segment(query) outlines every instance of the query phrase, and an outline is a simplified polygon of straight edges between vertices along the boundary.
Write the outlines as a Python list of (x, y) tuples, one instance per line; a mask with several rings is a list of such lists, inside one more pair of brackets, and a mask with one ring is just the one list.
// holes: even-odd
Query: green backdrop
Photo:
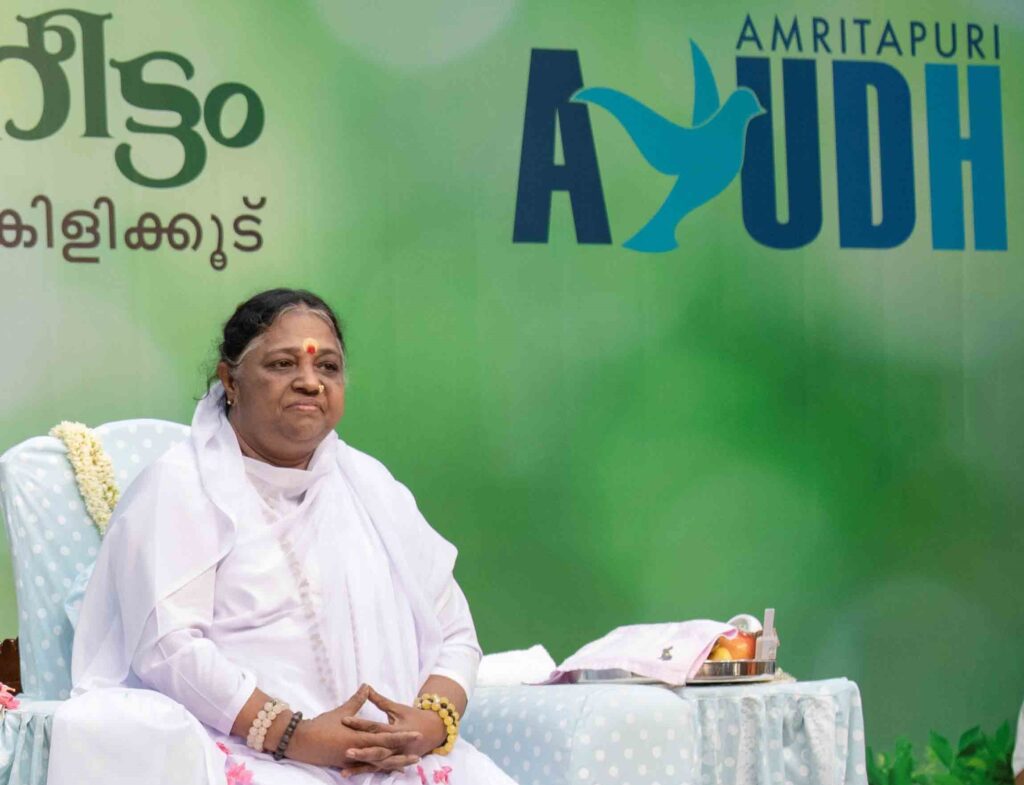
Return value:
[[(948, 734), (1014, 717), (1024, 693), (1021, 522), (1024, 518), (1024, 268), (1016, 217), (1021, 206), (1024, 14), (1018, 2), (836, 2), (827, 17), (889, 19), (904, 33), (910, 20), (960, 24), (961, 50), (946, 62), (967, 66), (964, 23), (1000, 28), (1002, 95), (1008, 250), (998, 251), (965, 251), (934, 251), (930, 226), (923, 68), (935, 52), (860, 58), (896, 65), (913, 93), (917, 222), (909, 240), (892, 249), (840, 248), (830, 55), (802, 53), (818, 61), (824, 225), (816, 239), (799, 249), (767, 249), (743, 229), (740, 179), (679, 225), (680, 248), (667, 254), (638, 254), (620, 245), (656, 210), (673, 181), (649, 167), (611, 115), (589, 109), (613, 244), (578, 244), (567, 194), (554, 194), (548, 243), (512, 243), (531, 48), (576, 50), (586, 85), (614, 85), (685, 124), (694, 92), (688, 39), (700, 42), (725, 97), (736, 85), (736, 42), (747, 12), (764, 36), (776, 14), (809, 25), (819, 3), (543, 2), (520, 0), (221, 2), (82, 2), (75, 9), (106, 14), (100, 63), (167, 50), (189, 59), (192, 79), (170, 60), (147, 65), (146, 79), (189, 88), (202, 104), (216, 84), (239, 82), (254, 90), (266, 113), (261, 135), (244, 148), (218, 144), (201, 122), (206, 164), (192, 182), (165, 189), (134, 184), (117, 168), (114, 150), (128, 143), (136, 167), (167, 178), (181, 166), (181, 145), (166, 136), (129, 132), (125, 121), (175, 125), (175, 114), (128, 105), (115, 67), (104, 67), (109, 136), (85, 135), (81, 34), (76, 20), (58, 20), (81, 46), (60, 65), (69, 85), (70, 112), (60, 131), (33, 141), (0, 130), (1, 202), (40, 230), (31, 249), (8, 232), (0, 249), (0, 328), (2, 335), (0, 449), (44, 431), (63, 418), (93, 423), (145, 415), (187, 422), (209, 369), (219, 327), (239, 301), (264, 287), (312, 287), (338, 308), (347, 329), (351, 378), (342, 438), (380, 458), (413, 490), (429, 520), (461, 549), (458, 570), (487, 652), (543, 642), (558, 660), (616, 625), (778, 610), (782, 667), (803, 679), (848, 675), (862, 687), (869, 744), (885, 747), (900, 733), (922, 742), (929, 728)], [(117, 248), (109, 248), (103, 209), (98, 264), (65, 262), (62, 217), (105, 195), (117, 206)], [(45, 107), (38, 76), (21, 54), (0, 49), (0, 119), (29, 129)], [(196, 215), (206, 236), (198, 250), (128, 248), (123, 234), (145, 212)], [(228, 247), (226, 269), (210, 266), (215, 214), (227, 230), (241, 213), (259, 216), (262, 248), (250, 253)], [(0, 15), (0, 46), (26, 46), (26, 18), (62, 6), (5, 0)], [(6, 557), (0, 570), (0, 634), (18, 633), (14, 594)], [(244, 102), (235, 96), (223, 106), (222, 136), (242, 128)], [(44, 241), (39, 193), (52, 200), (56, 238), (51, 249)], [(267, 201), (258, 211), (242, 205), (242, 196)]]

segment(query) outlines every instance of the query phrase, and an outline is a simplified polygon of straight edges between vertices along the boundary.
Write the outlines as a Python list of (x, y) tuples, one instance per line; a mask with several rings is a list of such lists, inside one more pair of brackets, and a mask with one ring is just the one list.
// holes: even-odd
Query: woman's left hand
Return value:
[[(357, 717), (346, 717), (341, 720), (344, 725), (354, 730), (370, 733), (402, 731), (413, 731), (421, 734), (420, 738), (401, 751), (405, 754), (423, 757), (444, 744), (447, 738), (446, 727), (437, 712), (420, 709), (395, 702), (379, 694), (371, 686), (368, 700), (384, 712), (388, 719), (388, 725)], [(376, 747), (348, 750), (348, 757), (364, 762), (358, 765), (345, 768), (342, 772), (345, 777), (367, 772), (393, 769), (386, 760), (379, 759)]]

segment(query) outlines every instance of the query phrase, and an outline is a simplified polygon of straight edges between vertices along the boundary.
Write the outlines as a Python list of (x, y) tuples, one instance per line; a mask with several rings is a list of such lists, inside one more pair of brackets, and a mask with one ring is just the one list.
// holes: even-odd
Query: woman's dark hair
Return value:
[[(234, 366), (251, 343), (268, 329), (284, 311), (304, 307), (322, 315), (332, 326), (341, 348), (343, 363), (348, 364), (342, 328), (335, 313), (323, 299), (307, 290), (282, 288), (275, 288), (255, 295), (239, 305), (223, 327), (222, 339), (218, 347), (218, 360)], [(210, 379), (210, 383), (216, 380), (215, 372)]]
[(323, 299), (309, 291), (298, 289), (276, 288), (259, 293), (239, 305), (232, 316), (224, 325), (222, 342), (219, 347), (219, 359), (233, 366), (253, 340), (266, 331), (283, 311), (302, 306), (321, 313), (328, 319), (338, 339), (343, 356), (345, 352), (344, 338), (336, 315)]

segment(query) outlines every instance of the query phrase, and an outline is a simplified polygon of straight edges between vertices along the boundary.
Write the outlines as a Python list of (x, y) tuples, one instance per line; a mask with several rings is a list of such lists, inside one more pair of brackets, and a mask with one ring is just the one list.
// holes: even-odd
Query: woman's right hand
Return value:
[[(341, 769), (366, 762), (365, 755), (370, 751), (375, 758), (374, 765), (380, 770), (400, 770), (419, 761), (419, 757), (403, 752), (420, 740), (421, 733), (405, 731), (366, 732), (350, 729), (342, 723), (342, 718), (354, 716), (362, 707), (370, 695), (369, 685), (363, 685), (355, 694), (339, 707), (298, 724), (285, 755), (290, 759), (314, 765), (331, 767)], [(348, 756), (348, 752), (355, 749), (360, 750), (362, 756), (358, 761)]]

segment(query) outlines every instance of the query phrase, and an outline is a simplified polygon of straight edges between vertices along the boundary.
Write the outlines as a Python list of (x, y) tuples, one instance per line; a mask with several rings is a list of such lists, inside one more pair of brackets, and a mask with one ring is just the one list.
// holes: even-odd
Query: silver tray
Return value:
[[(763, 682), (772, 680), (776, 674), (777, 664), (775, 660), (732, 660), (730, 661), (708, 661), (703, 664), (696, 675), (686, 683), (692, 685)], [(600, 670), (582, 670), (571, 673), (570, 680), (574, 683), (628, 684), (649, 685), (665, 685), (662, 681), (619, 669), (604, 669)]]
[(696, 675), (686, 683), (690, 684), (705, 684), (738, 683), (771, 681), (775, 676), (778, 663), (774, 660), (752, 660), (706, 661), (701, 667)]
[(635, 684), (668, 686), (663, 681), (638, 675), (629, 671), (621, 669), (603, 669), (599, 670), (585, 669), (583, 670), (573, 671), (568, 674), (568, 682), (582, 684), (592, 683), (609, 684)]

